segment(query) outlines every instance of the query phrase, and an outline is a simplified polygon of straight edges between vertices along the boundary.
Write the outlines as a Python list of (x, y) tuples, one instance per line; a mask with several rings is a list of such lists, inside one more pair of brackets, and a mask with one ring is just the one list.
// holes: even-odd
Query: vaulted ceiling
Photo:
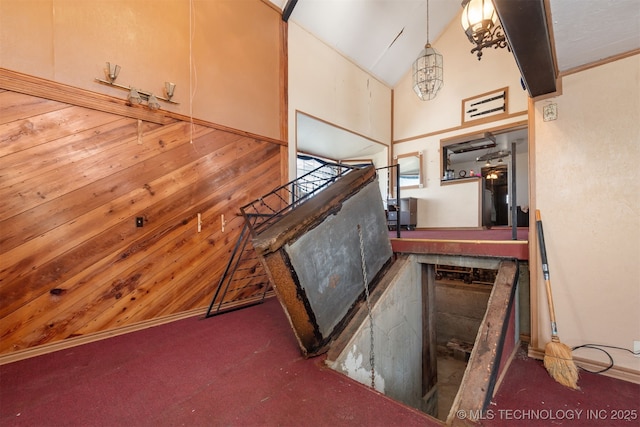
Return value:
[[(494, 0), (498, 12), (530, 96), (537, 96), (555, 91), (556, 77), (577, 68), (626, 53), (640, 50), (640, 0)], [(286, 11), (286, 18), (292, 20), (391, 88), (395, 87), (408, 70), (427, 40), (435, 41), (453, 20), (458, 21), (462, 7), (460, 0), (429, 0), (427, 8), (427, 0), (269, 0)], [(339, 140), (342, 150), (350, 144), (361, 156), (372, 150), (381, 149), (362, 137), (340, 130), (341, 137), (324, 138), (321, 130), (327, 124), (315, 123), (310, 118), (314, 130), (306, 139), (304, 129), (299, 129), (298, 147), (307, 152), (335, 159), (350, 158), (349, 153), (340, 153), (343, 157), (335, 157), (337, 148), (328, 141)], [(429, 27), (427, 35), (427, 9), (429, 13)]]
[[(427, 36), (427, 0), (297, 0), (289, 18), (327, 44), (391, 87), (395, 86), (410, 67), (427, 40), (434, 41), (457, 16), (461, 10), (461, 2), (457, 0), (429, 0), (429, 32)], [(640, 48), (640, 1), (634, 0), (539, 0), (548, 7), (551, 18), (552, 46), (555, 50), (558, 71), (562, 73), (578, 67)], [(504, 0), (496, 1), (499, 13), (503, 2), (512, 6), (539, 2), (535, 0)], [(282, 9), (294, 0), (269, 0)]]

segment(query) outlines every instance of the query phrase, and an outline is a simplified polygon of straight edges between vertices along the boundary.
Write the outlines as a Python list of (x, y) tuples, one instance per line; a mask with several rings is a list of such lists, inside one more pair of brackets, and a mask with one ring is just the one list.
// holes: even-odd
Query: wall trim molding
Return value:
[(595, 61), (590, 63), (575, 67), (562, 71), (558, 72), (558, 77), (561, 78), (593, 68), (611, 63), (629, 57), (640, 54), (640, 49), (634, 49), (634, 50), (615, 55)]
[[(498, 120), (491, 117), (487, 118), (487, 120), (480, 120), (457, 126), (423, 134), (392, 141), (392, 146), (401, 143), (444, 134), (470, 128), (489, 123), (511, 119), (522, 116), (526, 116), (528, 113), (527, 109), (519, 112), (512, 113), (505, 116), (501, 116)], [(527, 124), (527, 119), (510, 123), (509, 123), (496, 127), (496, 129), (509, 129), (523, 124)]]
[(126, 100), (98, 93), (57, 82), (21, 73), (4, 68), (0, 68), (0, 88), (24, 94), (105, 112), (127, 117), (159, 124), (168, 124), (177, 121), (188, 122), (210, 128), (280, 145), (286, 146), (288, 142), (281, 140), (256, 134), (199, 119), (192, 118), (184, 115), (163, 110), (154, 111), (145, 107), (129, 105)]
[[(615, 365), (607, 371), (600, 374), (605, 376), (638, 384), (640, 384), (640, 371)], [(603, 363), (578, 357), (573, 357), (573, 360), (578, 364), (590, 370), (599, 370), (607, 367), (607, 365)], [(528, 356), (535, 359), (543, 360), (544, 356), (544, 349), (540, 349), (532, 347), (529, 347)]]
[[(206, 306), (194, 309), (125, 326), (114, 329), (108, 330), (62, 340), (1, 355), (0, 356), (0, 365), (7, 364), (57, 351), (63, 350), (90, 343), (134, 332), (188, 318), (199, 316), (204, 317), (207, 311)], [(239, 309), (250, 303), (260, 303), (262, 299), (262, 295), (225, 305), (225, 312), (235, 309)], [(265, 300), (274, 296), (274, 291), (272, 290), (266, 293)]]

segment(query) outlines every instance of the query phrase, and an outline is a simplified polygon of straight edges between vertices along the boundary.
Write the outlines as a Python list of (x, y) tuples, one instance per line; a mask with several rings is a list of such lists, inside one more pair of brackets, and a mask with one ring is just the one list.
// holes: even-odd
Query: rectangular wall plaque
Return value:
[(501, 118), (495, 116), (506, 116), (508, 113), (508, 87), (500, 89), (462, 100), (462, 122), (463, 124), (479, 120), (490, 118), (494, 120)]

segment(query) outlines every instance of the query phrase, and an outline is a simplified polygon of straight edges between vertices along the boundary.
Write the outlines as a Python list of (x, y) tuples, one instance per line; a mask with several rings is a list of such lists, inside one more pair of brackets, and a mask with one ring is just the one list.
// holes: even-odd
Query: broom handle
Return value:
[(543, 276), (545, 283), (548, 302), (550, 319), (551, 323), (552, 337), (557, 339), (557, 330), (554, 305), (553, 300), (550, 281), (549, 266), (548, 268), (546, 249), (544, 238), (543, 228), (540, 211), (536, 209), (536, 218), (537, 232), (540, 250)]

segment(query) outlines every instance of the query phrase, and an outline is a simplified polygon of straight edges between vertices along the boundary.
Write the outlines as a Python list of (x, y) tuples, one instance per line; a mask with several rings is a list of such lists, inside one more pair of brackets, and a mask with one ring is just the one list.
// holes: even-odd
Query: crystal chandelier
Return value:
[(427, 42), (424, 48), (412, 66), (413, 84), (413, 88), (418, 97), (424, 101), (434, 99), (443, 85), (443, 62), (442, 55), (429, 44), (429, 4), (427, 0)]

